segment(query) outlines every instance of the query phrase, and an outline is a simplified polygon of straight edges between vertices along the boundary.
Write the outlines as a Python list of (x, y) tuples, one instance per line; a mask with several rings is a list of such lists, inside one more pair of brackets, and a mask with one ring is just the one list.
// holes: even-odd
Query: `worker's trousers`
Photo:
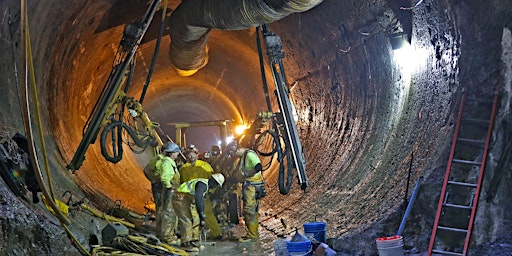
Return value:
[(256, 199), (256, 187), (245, 182), (242, 188), (243, 214), (242, 212), (245, 223), (247, 233), (245, 237), (253, 239), (259, 238), (259, 234), (258, 230), (259, 224), (259, 213), (258, 215), (259, 207), (259, 200)]
[[(178, 192), (174, 194), (172, 202), (178, 218), (181, 238), (181, 243), (184, 243), (192, 241), (198, 241), (200, 237), (194, 237), (193, 232), (193, 228), (199, 230), (199, 225), (193, 227), (193, 223), (199, 223), (199, 217), (196, 210), (193, 216), (192, 211), (192, 206), (196, 198), (192, 195)], [(197, 231), (197, 235), (200, 233)]]
[(172, 203), (173, 193), (170, 189), (163, 188), (161, 195), (161, 203), (159, 207), (157, 203), (156, 228), (156, 233), (158, 238), (164, 242), (171, 242), (177, 240), (177, 237), (175, 231), (177, 224), (177, 217)]
[[(204, 214), (206, 215), (205, 220), (206, 227), (209, 229), (209, 238), (218, 238), (221, 234), (221, 230), (218, 222), (213, 210), (212, 204), (209, 195), (206, 195), (205, 200), (205, 205)], [(192, 217), (193, 222), (192, 224), (193, 228), (192, 230), (193, 236), (192, 235), (193, 241), (198, 240), (201, 232), (199, 225), (199, 218), (196, 207), (194, 201), (191, 206), (191, 211), (193, 218)]]
[(161, 212), (162, 196), (163, 188), (163, 184), (160, 182), (155, 182), (151, 184), (152, 193), (155, 205), (155, 210), (157, 216), (160, 210)]

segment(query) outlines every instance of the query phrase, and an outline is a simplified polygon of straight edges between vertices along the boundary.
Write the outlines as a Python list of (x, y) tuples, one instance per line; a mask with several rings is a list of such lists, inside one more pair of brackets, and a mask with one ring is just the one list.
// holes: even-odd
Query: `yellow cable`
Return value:
[[(26, 4), (25, 0), (21, 0), (23, 20), (25, 24), (22, 34), (22, 39), (25, 43), (25, 48), (23, 53), (25, 81), (24, 92), (25, 101), (24, 108), (24, 117), (26, 133), (27, 138), (30, 143), (29, 144), (31, 161), (35, 169), (36, 178), (43, 194), (48, 198), (54, 198), (52, 193), (50, 193), (44, 183), (37, 157), (37, 153), (34, 147), (33, 141), (33, 134), (31, 122), (30, 106), (28, 96), (28, 82), (26, 79), (26, 68), (27, 62), (29, 63), (31, 80), (34, 87), (36, 86), (32, 55), (30, 41), (28, 18)], [(61, 213), (54, 200), (48, 200), (48, 203), (55, 213), (61, 223), (70, 224), (70, 220)]]
[(118, 222), (128, 227), (133, 228), (136, 226), (132, 223), (116, 218), (112, 216), (101, 213), (97, 211), (85, 204), (81, 204), (80, 206), (91, 213), (95, 216), (107, 220), (107, 222), (111, 221)]
[(30, 39), (28, 20), (28, 15), (26, 15), (26, 31), (27, 49), (29, 61), (30, 78), (33, 86), (34, 100), (35, 108), (39, 131), (39, 135), (41, 142), (43, 157), (44, 162), (51, 196), (54, 198), (54, 195), (51, 180), (51, 176), (49, 172), (48, 156), (47, 155), (45, 142), (42, 129), (42, 123), (39, 108), (38, 93), (35, 78), (35, 74), (34, 70)]
[(31, 47), (27, 12), (26, 9), (26, 0), (22, 0), (23, 12), (23, 19), (25, 23), (25, 29), (26, 53), (25, 66), (28, 60), (31, 83), (33, 87), (39, 131), (40, 138), (42, 145), (43, 155), (50, 191), (47, 190), (42, 178), (40, 167), (37, 161), (36, 152), (34, 149), (31, 124), (29, 110), (30, 107), (28, 102), (28, 84), (25, 80), (26, 118), (26, 126), (28, 131), (27, 134), (30, 142), (29, 147), (31, 148), (32, 162), (36, 162), (37, 173), (36, 177), (43, 193), (46, 197), (50, 196), (52, 200), (47, 200), (46, 205), (49, 205), (53, 209), (53, 213), (59, 220), (62, 226), (68, 235), (78, 247), (81, 252), (86, 255), (91, 255), (82, 245), (66, 225), (71, 223), (69, 219), (65, 217), (56, 204), (53, 191), (51, 184), (51, 177), (49, 170), (48, 157), (46, 153), (46, 148), (43, 135), (41, 118), (40, 116), (36, 85), (34, 68)]
[(167, 7), (168, 1), (169, 0), (165, 0), (163, 1), (164, 3), (162, 11), (162, 22), (165, 22), (166, 14)]
[(71, 238), (79, 248), (81, 252), (85, 255), (86, 255), (90, 256), (91, 254), (83, 246), (78, 240), (67, 226), (68, 225), (63, 224), (62, 225), (69, 237), (71, 237)]

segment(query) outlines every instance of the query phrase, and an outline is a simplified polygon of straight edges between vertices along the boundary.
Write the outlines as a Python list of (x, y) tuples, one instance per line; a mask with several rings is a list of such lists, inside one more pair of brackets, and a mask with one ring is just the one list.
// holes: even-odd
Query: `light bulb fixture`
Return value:
[(400, 49), (406, 45), (410, 45), (411, 39), (410, 35), (406, 33), (400, 33), (396, 34), (393, 34), (389, 35), (389, 41), (392, 48), (394, 50)]

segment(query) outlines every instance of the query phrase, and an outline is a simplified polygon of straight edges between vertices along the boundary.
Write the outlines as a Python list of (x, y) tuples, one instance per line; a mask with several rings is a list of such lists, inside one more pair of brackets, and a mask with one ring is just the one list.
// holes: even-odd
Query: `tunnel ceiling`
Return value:
[[(443, 154), (453, 126), (453, 116), (462, 89), (459, 83), (460, 76), (467, 80), (469, 66), (458, 67), (462, 46), (469, 45), (459, 33), (474, 35), (472, 31), (458, 30), (467, 20), (461, 18), (463, 14), (481, 22), (487, 13), (474, 17), (471, 8), (457, 1), (426, 2), (415, 8), (401, 9), (401, 1), (352, 1), (327, 0), (306, 12), (291, 14), (269, 25), (270, 29), (282, 38), (285, 52), (284, 65), (293, 100), (298, 114), (297, 126), (305, 152), (310, 187), (305, 194), (294, 183), (291, 195), (281, 196), (276, 185), (277, 169), (268, 170), (265, 177), (271, 189), (262, 207), (264, 211), (290, 217), (290, 226), (321, 216), (333, 224), (329, 232), (340, 236), (358, 227), (364, 227), (396, 211), (402, 202), (407, 173), (412, 181), (422, 175), (427, 175), (439, 165), (437, 158)], [(107, 79), (126, 24), (141, 17), (147, 6), (147, 1), (56, 1), (30, 3), (29, 11), (37, 78), (40, 84), (49, 137), (53, 144), (61, 181), (68, 185), (74, 182), (99, 205), (102, 199), (121, 200), (125, 208), (140, 212), (151, 196), (150, 188), (141, 171), (150, 154), (136, 154), (126, 149), (121, 163), (113, 164), (104, 160), (97, 142), (89, 147), (83, 166), (73, 174), (64, 168), (73, 156), (82, 137), (82, 129)], [(146, 97), (143, 104), (151, 119), (174, 138), (172, 123), (187, 121), (231, 120), (235, 123), (252, 121), (257, 112), (266, 109), (257, 50), (255, 28), (228, 31), (212, 29), (208, 39), (208, 64), (192, 76), (179, 76), (169, 58), (169, 18), (181, 1), (169, 1), (166, 30)], [(138, 99), (144, 85), (155, 47), (161, 12), (159, 11), (136, 54), (135, 74), (128, 94)], [(388, 40), (389, 34), (411, 31), (411, 42), (420, 64), (413, 66), (413, 80), (397, 62)], [(508, 8), (496, 8), (501, 11), (497, 21), (471, 23), (489, 29), (484, 31), (490, 45), (499, 46), (502, 27), (495, 24), (512, 24), (509, 20), (500, 20)], [(192, 132), (188, 138), (205, 150), (211, 146), (195, 140)], [(271, 74), (267, 66), (267, 78), (272, 85)], [(497, 52), (490, 52), (489, 58), (496, 57)], [(494, 3), (501, 7), (505, 3)]]

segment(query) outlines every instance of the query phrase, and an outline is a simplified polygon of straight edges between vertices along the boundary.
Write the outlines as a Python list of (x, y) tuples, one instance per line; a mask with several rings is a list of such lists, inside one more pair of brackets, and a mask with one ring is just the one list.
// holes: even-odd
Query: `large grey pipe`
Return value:
[(229, 30), (236, 30), (254, 27), (273, 22), (281, 19), (293, 13), (304, 12), (320, 4), (324, 0), (226, 0), (222, 1), (216, 0), (184, 0), (170, 16), (170, 31), (171, 41), (169, 54), (171, 61), (177, 69), (178, 73), (185, 76), (194, 74), (198, 70), (205, 66), (208, 61), (208, 50), (206, 45), (210, 29)]

